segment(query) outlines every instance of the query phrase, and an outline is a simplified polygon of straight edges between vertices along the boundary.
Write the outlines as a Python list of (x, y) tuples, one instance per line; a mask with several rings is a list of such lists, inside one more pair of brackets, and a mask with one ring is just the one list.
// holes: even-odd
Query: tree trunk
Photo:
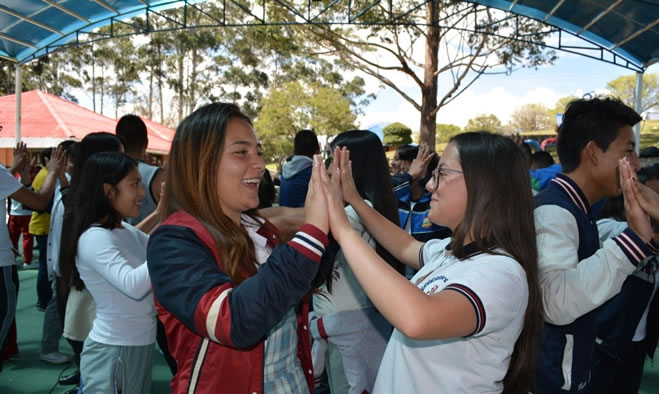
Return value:
[(153, 118), (152, 108), (153, 104), (153, 76), (154, 72), (152, 68), (150, 71), (149, 82), (148, 104), (147, 112), (147, 116), (149, 120), (152, 120)]
[(440, 5), (434, 0), (426, 4), (428, 26), (426, 29), (427, 37), (425, 45), (424, 80), (423, 86), (421, 90), (422, 95), (421, 104), (421, 116), (419, 129), (420, 133), (419, 139), (419, 143), (426, 144), (434, 150), (435, 144), (436, 122), (436, 114), (438, 87), (438, 55), (440, 40), (440, 29), (437, 25)]
[(198, 58), (197, 54), (196, 49), (193, 49), (191, 59), (191, 69), (189, 74), (188, 85), (189, 92), (185, 95), (188, 97), (188, 108), (187, 115), (193, 112), (195, 106), (196, 96), (196, 77), (198, 62)]
[(100, 96), (100, 114), (103, 115), (104, 97), (104, 91), (105, 83), (104, 74), (105, 68), (103, 67), (101, 68), (101, 72), (100, 89), (101, 87)]
[(93, 54), (93, 49), (92, 51), (92, 57), (91, 55), (92, 63), (92, 79), (91, 77), (92, 85), (92, 95), (93, 107), (93, 111), (96, 112), (96, 89), (95, 68), (95, 62)]
[(163, 87), (162, 78), (159, 73), (158, 80), (158, 85), (159, 95), (158, 93), (160, 112), (160, 123), (164, 125), (164, 106), (163, 91)]
[(183, 87), (184, 81), (184, 52), (180, 52), (178, 60), (178, 93), (179, 97), (178, 110), (178, 124), (182, 121), (183, 117), (184, 105), (185, 101), (184, 100), (184, 91)]

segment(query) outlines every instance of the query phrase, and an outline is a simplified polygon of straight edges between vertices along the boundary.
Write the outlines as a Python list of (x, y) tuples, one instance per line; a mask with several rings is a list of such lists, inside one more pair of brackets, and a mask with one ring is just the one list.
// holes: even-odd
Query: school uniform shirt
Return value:
[(647, 244), (628, 228), (616, 236), (600, 244), (598, 228), (593, 217), (593, 211), (584, 193), (572, 179), (563, 174), (558, 174), (535, 198), (534, 217), (537, 237), (539, 280), (542, 291), (545, 323), (541, 337), (533, 392), (537, 394), (551, 394), (559, 392), (587, 393), (595, 350), (597, 318), (601, 306), (620, 291), (625, 280), (656, 247), (653, 243)]
[[(422, 267), (411, 280), (418, 287), (429, 295), (445, 290), (457, 291), (466, 296), (473, 305), (477, 318), (477, 326), (474, 332), (465, 337), (433, 340), (414, 340), (395, 330), (389, 342), (379, 370), (373, 393), (377, 394), (420, 393), (500, 393), (503, 389), (502, 381), (507, 372), (514, 346), (521, 332), (528, 299), (528, 285), (524, 270), (513, 258), (506, 255), (495, 255), (478, 252), (473, 244), (465, 246), (467, 257), (461, 260), (454, 257), (447, 247), (451, 239), (427, 241), (420, 253)], [(427, 312), (441, 314), (441, 310)], [(495, 249), (495, 253), (505, 253)]]
[(10, 196), (20, 189), (22, 185), (17, 179), (13, 177), (9, 170), (0, 163), (0, 218), (2, 218), (3, 222), (0, 226), (0, 267), (15, 265), (15, 258), (12, 249), (12, 244), (9, 237), (8, 228), (5, 221), (6, 215), (6, 206), (7, 208), (6, 198)]
[(148, 270), (146, 263), (146, 249), (148, 236), (128, 223), (121, 222), (122, 228), (107, 229), (96, 226), (87, 229), (79, 238), (76, 263), (80, 276), (96, 303), (96, 317), (88, 337), (98, 343), (121, 346), (142, 346), (154, 343), (156, 338), (156, 314)]

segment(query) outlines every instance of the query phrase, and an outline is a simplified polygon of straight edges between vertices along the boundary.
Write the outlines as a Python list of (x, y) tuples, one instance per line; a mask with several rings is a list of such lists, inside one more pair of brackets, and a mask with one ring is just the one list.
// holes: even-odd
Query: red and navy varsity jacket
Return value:
[(285, 315), (291, 308), (296, 307), (298, 330), (298, 354), (311, 393), (313, 393), (313, 371), (310, 354), (310, 336), (308, 330), (308, 300), (306, 296), (315, 283), (321, 283), (325, 278), (316, 278), (320, 265), (333, 260), (334, 255), (321, 259), (328, 244), (328, 238), (322, 231), (306, 223), (292, 240), (285, 244), (280, 244), (271, 224), (259, 228), (259, 234), (267, 238), (273, 250), (266, 263), (261, 266), (255, 275), (236, 285), (223, 268), (216, 246), (210, 233), (197, 219), (183, 211), (170, 216), (150, 237), (147, 249), (147, 259), (159, 318), (165, 326), (169, 348), (178, 365), (178, 371), (171, 383), (172, 393), (263, 393), (264, 342), (267, 334)]

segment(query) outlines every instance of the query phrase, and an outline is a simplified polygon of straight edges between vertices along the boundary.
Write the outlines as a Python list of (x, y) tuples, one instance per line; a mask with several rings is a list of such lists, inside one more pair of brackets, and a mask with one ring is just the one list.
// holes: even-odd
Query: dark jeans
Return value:
[(47, 242), (48, 234), (44, 235), (36, 235), (37, 245), (39, 256), (39, 264), (37, 280), (37, 304), (45, 309), (53, 295), (51, 286), (52, 286), (51, 282), (48, 280), (47, 259)]
[[(19, 289), (19, 280), (16, 265), (0, 267), (0, 354), (2, 354), (7, 344), (8, 333), (16, 313), (17, 298)], [(0, 373), (2, 370), (2, 357), (0, 357)]]

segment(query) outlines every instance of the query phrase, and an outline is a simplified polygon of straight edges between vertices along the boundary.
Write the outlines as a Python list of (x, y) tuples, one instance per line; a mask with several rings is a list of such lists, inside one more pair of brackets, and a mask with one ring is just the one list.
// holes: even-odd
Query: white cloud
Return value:
[[(437, 122), (454, 124), (463, 127), (467, 124), (468, 120), (482, 114), (495, 114), (504, 124), (510, 121), (511, 116), (515, 110), (525, 104), (536, 103), (541, 104), (549, 108), (553, 107), (559, 98), (569, 95), (580, 97), (585, 93), (579, 89), (569, 92), (560, 92), (548, 87), (537, 87), (527, 91), (520, 95), (512, 93), (503, 86), (499, 86), (483, 92), (478, 92), (474, 90), (467, 90), (452, 102), (441, 109), (438, 114)], [(385, 123), (400, 122), (405, 124), (413, 130), (417, 130), (419, 123), (419, 112), (409, 103), (396, 94), (390, 91), (386, 91), (373, 103), (365, 109), (365, 113), (360, 119), (362, 127), (377, 123)]]

